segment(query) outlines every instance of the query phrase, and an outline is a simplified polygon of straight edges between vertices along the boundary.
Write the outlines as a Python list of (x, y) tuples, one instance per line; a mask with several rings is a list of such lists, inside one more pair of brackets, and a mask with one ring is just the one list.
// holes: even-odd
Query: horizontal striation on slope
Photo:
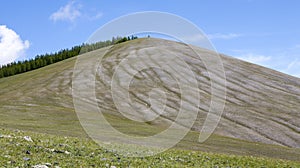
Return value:
[[(256, 65), (225, 56), (222, 56), (227, 80), (227, 102), (223, 119), (221, 123), (224, 128), (219, 127), (217, 131), (224, 135), (231, 134), (235, 137), (251, 140), (279, 144), (294, 147), (300, 147), (300, 124), (299, 120), (300, 114), (300, 79), (272, 70)], [(233, 122), (240, 126), (238, 127), (230, 127), (230, 129), (225, 129), (228, 122)], [(255, 134), (247, 133), (254, 130)], [(240, 131), (242, 127), (244, 131)]]
[[(227, 81), (227, 93), (226, 106), (220, 123), (216, 131), (217, 134), (259, 142), (283, 145), (293, 147), (300, 147), (300, 124), (299, 120), (300, 116), (300, 80), (296, 78), (259, 66), (223, 55), (221, 57), (223, 62)], [(201, 95), (198, 119), (192, 129), (200, 131), (208, 111), (210, 103), (210, 78), (205, 66), (190, 49), (188, 46), (179, 43), (153, 39), (146, 39), (137, 44), (131, 43), (114, 47), (108, 52), (102, 61), (99, 70), (100, 74), (98, 86), (99, 93), (98, 100), (101, 106), (110, 112), (118, 113), (114, 105), (110, 92), (111, 79), (117, 65), (133, 51), (138, 55), (147, 55), (151, 56), (165, 52), (179, 56), (187, 63), (194, 72), (199, 85), (199, 91)], [(176, 81), (159, 70), (150, 68), (141, 72), (135, 76), (130, 86), (130, 91), (131, 99), (142, 107), (147, 108), (151, 104), (148, 100), (148, 93), (152, 88), (159, 87), (163, 88), (168, 97), (165, 109), (161, 119), (154, 120), (153, 123), (159, 123), (168, 121), (172, 122), (175, 121), (180, 105), (180, 89), (176, 85)], [(209, 51), (198, 48), (199, 52), (203, 54), (214, 54)], [(154, 109), (152, 112), (157, 113)]]
[[(226, 106), (220, 122), (215, 132), (221, 135), (253, 141), (287, 146), (300, 148), (300, 79), (266, 68), (223, 55), (221, 55), (224, 66), (227, 82), (227, 93)], [(8, 124), (5, 120), (6, 116), (13, 113), (22, 117), (19, 122), (24, 122), (31, 117), (24, 114), (30, 109), (41, 108), (31, 115), (50, 117), (41, 121), (40, 125), (49, 120), (57, 121), (61, 111), (67, 111), (74, 112), (72, 100), (72, 88), (71, 88), (73, 69), (76, 58), (72, 58), (63, 62), (45, 67), (41, 69), (24, 74), (2, 79), (0, 81), (0, 105), (1, 116), (4, 120), (3, 123)], [(96, 83), (96, 93), (99, 106), (106, 113), (113, 114), (117, 116), (121, 115), (115, 107), (110, 90), (111, 84), (111, 78), (116, 67), (123, 58), (127, 57), (130, 52), (135, 52), (141, 55), (158, 55), (162, 52), (169, 52), (177, 55), (184, 59), (193, 71), (199, 84), (200, 100), (199, 112), (198, 117), (192, 129), (200, 131), (209, 109), (211, 94), (209, 75), (204, 65), (190, 49), (188, 46), (175, 42), (149, 38), (151, 39), (139, 39), (119, 44), (111, 48), (102, 61), (99, 67)], [(151, 104), (148, 99), (148, 94), (151, 89), (155, 87), (161, 88), (165, 91), (167, 99), (166, 108), (159, 118), (148, 123), (169, 126), (176, 118), (181, 99), (180, 88), (172, 76), (172, 75), (158, 69), (152, 68), (146, 69), (135, 75), (130, 85), (130, 97), (137, 108), (148, 108)], [(76, 117), (59, 119), (66, 124), (77, 122)], [(209, 51), (198, 48), (199, 52), (206, 55), (213, 54)], [(94, 51), (90, 54), (98, 55), (100, 51)], [(153, 109), (152, 113), (160, 113), (158, 109)], [(39, 120), (27, 125), (38, 124)], [(50, 116), (50, 113), (55, 114), (55, 118)], [(68, 112), (65, 112), (61, 114), (63, 116)]]

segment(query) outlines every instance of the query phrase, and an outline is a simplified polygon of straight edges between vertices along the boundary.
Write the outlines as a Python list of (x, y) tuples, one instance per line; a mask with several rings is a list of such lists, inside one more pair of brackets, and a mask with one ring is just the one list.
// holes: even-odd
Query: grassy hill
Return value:
[[(199, 72), (197, 78), (201, 84), (202, 95), (200, 112), (193, 129), (175, 148), (179, 149), (250, 156), (269, 157), (299, 161), (300, 155), (300, 112), (300, 79), (293, 77), (259, 66), (245, 62), (226, 56), (222, 55), (227, 81), (227, 97), (225, 111), (214, 135), (204, 143), (197, 143), (198, 133), (207, 114), (210, 101), (209, 79), (206, 73), (205, 65), (200, 62), (193, 63), (186, 55), (190, 54), (182, 52), (186, 50), (186, 46), (179, 43), (149, 38), (151, 39), (138, 39), (113, 46), (105, 57), (103, 69), (104, 77), (111, 77), (113, 69), (123, 57), (131, 51), (136, 51), (145, 54), (157, 54), (162, 48), (167, 51), (177, 52), (181, 56), (193, 67)], [(50, 134), (51, 135), (38, 134), (35, 136), (53, 137), (52, 135), (75, 137), (76, 141), (84, 141), (88, 137), (82, 128), (75, 113), (72, 100), (72, 76), (76, 57), (47, 66), (43, 68), (18, 75), (0, 79), (0, 127), (7, 129), (17, 129)], [(166, 128), (176, 114), (171, 110), (161, 119), (153, 122), (137, 124), (121, 116), (113, 105), (111, 96), (105, 91), (109, 90), (106, 82), (99, 77), (96, 86), (98, 102), (105, 110), (105, 116), (113, 126), (123, 132), (140, 136), (154, 134)], [(139, 75), (143, 76), (135, 80), (144, 80), (156, 78), (154, 71), (148, 71)], [(105, 48), (88, 53), (97, 56), (109, 48)], [(132, 93), (144, 91), (136, 84)], [(204, 54), (210, 53), (199, 48), (197, 49)], [(251, 157), (235, 157), (247, 159), (251, 162)], [(218, 154), (215, 157), (232, 157)], [(146, 48), (148, 52), (144, 53), (139, 50)], [(172, 152), (165, 154), (168, 159)], [(208, 154), (211, 158), (215, 154)], [(135, 127), (135, 130), (126, 128)], [(136, 163), (145, 163), (141, 161)], [(270, 163), (266, 161), (261, 163)], [(180, 153), (180, 150), (175, 150)]]
[[(59, 167), (105, 167), (109, 168), (114, 166), (117, 167), (195, 167), (275, 167), (282, 168), (286, 167), (295, 168), (300, 166), (299, 162), (266, 158), (262, 157), (242, 156), (218, 154), (197, 151), (172, 149), (160, 154), (154, 156), (137, 158), (131, 157), (126, 157), (119, 155), (113, 151), (101, 148), (91, 140), (71, 137), (56, 136), (45, 134), (29, 132), (15, 131), (0, 129), (0, 145), (2, 151), (0, 155), (0, 167), (32, 167), (36, 166)], [(30, 138), (32, 141), (25, 140), (25, 136)]]

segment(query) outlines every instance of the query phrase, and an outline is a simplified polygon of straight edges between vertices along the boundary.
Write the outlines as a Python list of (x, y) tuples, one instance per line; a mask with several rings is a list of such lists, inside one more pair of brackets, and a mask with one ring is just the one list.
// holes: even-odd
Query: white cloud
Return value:
[(51, 20), (55, 22), (58, 21), (68, 21), (72, 22), (83, 14), (81, 13), (80, 9), (80, 6), (82, 5), (77, 5), (76, 6), (75, 1), (70, 1), (68, 4), (62, 7), (60, 7), (60, 9), (52, 14), (51, 13), (50, 20)]
[(232, 54), (235, 55), (239, 55), (234, 57), (241, 59), (245, 61), (264, 66), (293, 76), (298, 77), (300, 78), (300, 60), (296, 57), (295, 57), (290, 53), (285, 55), (279, 56), (275, 54), (272, 57), (270, 56), (256, 54), (250, 53), (252, 52), (246, 53), (245, 51), (241, 50), (236, 50), (237, 53), (240, 53), (238, 54)]
[(293, 61), (288, 64), (286, 68), (282, 70), (282, 72), (287, 73), (291, 75), (296, 76), (300, 78), (300, 61), (297, 59)]
[(288, 64), (287, 69), (288, 70), (289, 70), (295, 67), (300, 67), (300, 61), (298, 61), (297, 59), (293, 61)]
[(239, 59), (241, 59), (245, 61), (260, 65), (264, 66), (268, 66), (270, 61), (271, 61), (271, 57), (269, 56), (255, 54), (249, 53), (248, 54), (244, 54), (240, 56), (236, 57)]
[(207, 35), (210, 40), (217, 39), (222, 39), (226, 40), (235, 38), (243, 36), (241, 34), (231, 33), (227, 34), (217, 33), (215, 34), (209, 34)]
[(22, 40), (18, 34), (11, 29), (7, 28), (6, 25), (0, 25), (0, 65), (2, 65), (13, 62), (14, 61), (18, 58), (23, 55), (27, 48), (28, 49), (30, 45), (30, 44), (28, 40), (22, 41)]
[(234, 33), (224, 34), (220, 33), (216, 33), (214, 34), (206, 34), (208, 35), (202, 34), (198, 34), (186, 36), (181, 38), (184, 41), (188, 43), (199, 42), (207, 40), (207, 39), (212, 40), (218, 39), (227, 40), (240, 37), (243, 35)]
[(197, 35), (192, 35), (179, 38), (185, 42), (190, 43), (202, 41), (207, 40), (207, 39), (204, 35), (200, 34), (195, 34)]
[(86, 10), (83, 9), (83, 5), (79, 3), (76, 3), (75, 0), (69, 2), (64, 6), (60, 7), (57, 11), (50, 15), (49, 19), (55, 22), (58, 21), (68, 21), (74, 23), (75, 23), (76, 20), (80, 18), (85, 19), (91, 21), (97, 20), (103, 16), (103, 13), (98, 11), (95, 11), (94, 9), (90, 11)]
[(269, 53), (263, 54), (256, 54), (260, 51), (256, 50), (250, 49), (239, 49), (229, 50), (230, 52), (226, 54), (228, 54), (240, 59), (253, 63), (257, 64), (276, 70), (290, 75), (295, 76), (300, 78), (300, 49), (300, 45), (298, 44), (294, 44), (296, 45), (293, 45), (288, 48), (278, 49), (274, 50), (268, 49)]
[(103, 15), (103, 13), (99, 12), (93, 16), (89, 16), (89, 18), (88, 16), (89, 20), (94, 21), (92, 20), (96, 20), (102, 17)]

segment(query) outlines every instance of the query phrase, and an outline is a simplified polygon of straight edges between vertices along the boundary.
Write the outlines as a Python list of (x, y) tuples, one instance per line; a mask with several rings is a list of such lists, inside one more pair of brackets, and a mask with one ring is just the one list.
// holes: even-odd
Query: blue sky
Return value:
[(271, 68), (292, 75), (300, 77), (300, 1), (294, 0), (287, 1), (279, 0), (205, 0), (201, 1), (197, 0), (184, 1), (174, 0), (157, 0), (147, 1), (133, 0), (129, 1), (113, 0), (108, 1), (94, 0), (85, 1), (81, 0), (67, 0), (53, 1), (47, 0), (43, 1), (37, 0), (19, 1), (15, 0), (7, 1), (1, 3), (0, 17), (0, 64), (8, 61), (35, 57), (38, 54), (53, 52), (80, 44), (86, 41), (92, 33), (96, 31), (102, 25), (120, 16), (134, 12), (151, 11), (157, 11), (173, 13), (189, 20), (195, 24), (205, 32), (215, 47), (219, 52)]

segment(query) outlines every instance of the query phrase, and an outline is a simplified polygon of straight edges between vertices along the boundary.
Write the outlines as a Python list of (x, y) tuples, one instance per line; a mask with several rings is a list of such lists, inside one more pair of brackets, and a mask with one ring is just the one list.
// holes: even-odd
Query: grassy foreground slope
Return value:
[[(269, 157), (299, 161), (300, 155), (300, 149), (282, 146), (295, 146), (299, 145), (299, 109), (299, 89), (300, 84), (299, 79), (264, 68), (228, 57), (223, 57), (224, 64), (228, 82), (228, 97), (223, 118), (217, 129), (217, 134), (212, 136), (209, 140), (202, 144), (197, 143), (198, 133), (193, 131), (184, 138), (175, 148), (220, 153)], [(87, 136), (81, 127), (73, 107), (72, 96), (72, 83), (73, 67), (77, 58), (70, 58), (70, 59), (36, 70), (26, 73), (6, 78), (0, 79), (0, 127), (4, 128), (24, 130), (63, 136), (79, 137), (78, 141), (83, 141)], [(138, 125), (120, 116), (111, 105), (111, 99), (107, 99), (104, 103), (99, 103), (103, 106), (107, 106), (106, 117), (112, 124), (116, 128), (125, 133), (143, 136), (144, 135), (154, 134), (166, 127), (160, 123), (145, 123)], [(137, 51), (142, 48), (153, 47), (153, 52), (161, 46), (166, 46), (179, 53), (182, 46), (177, 43), (154, 39), (139, 39), (119, 44), (108, 53), (107, 58), (116, 58), (116, 56), (121, 56), (133, 49)], [(203, 95), (209, 98), (208, 91), (208, 81), (204, 68), (201, 64), (195, 68), (200, 68), (199, 78), (202, 82)], [(97, 86), (99, 100), (105, 96), (102, 95), (108, 88), (102, 87), (100, 82)], [(96, 56), (100, 53), (104, 52), (107, 48), (88, 53)], [(206, 106), (201, 111), (200, 116), (205, 116)], [(202, 105), (206, 105), (210, 100), (205, 98)], [(199, 130), (202, 125), (195, 125), (194, 130)], [(197, 123), (201, 123), (201, 118), (198, 118)], [(135, 130), (127, 129), (132, 127), (136, 128)], [(55, 137), (50, 135), (42, 135), (46, 136)], [(112, 62), (112, 66), (117, 63)], [(272, 145), (263, 143), (271, 143)]]
[[(62, 167), (107, 167), (109, 168), (113, 166), (118, 167), (200, 167), (279, 167), (286, 167), (295, 168), (300, 166), (300, 162), (278, 160), (267, 158), (260, 158), (249, 156), (241, 156), (217, 154), (196, 151), (172, 149), (166, 152), (154, 156), (138, 158), (126, 157), (119, 155), (113, 151), (106, 150), (100, 147), (91, 140), (71, 137), (55, 136), (47, 134), (34, 133), (30, 132), (12, 131), (0, 129), (0, 146), (2, 151), (0, 155), (0, 167), (31, 167), (39, 165), (43, 166), (53, 167), (57, 166)], [(32, 141), (28, 141), (23, 137), (29, 136)]]

